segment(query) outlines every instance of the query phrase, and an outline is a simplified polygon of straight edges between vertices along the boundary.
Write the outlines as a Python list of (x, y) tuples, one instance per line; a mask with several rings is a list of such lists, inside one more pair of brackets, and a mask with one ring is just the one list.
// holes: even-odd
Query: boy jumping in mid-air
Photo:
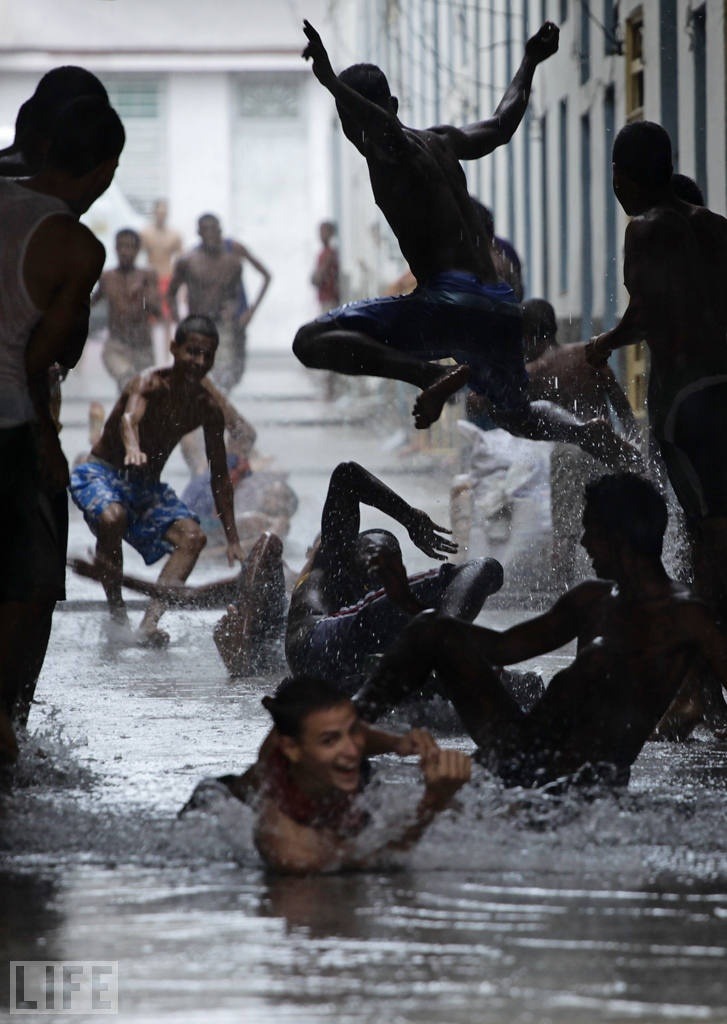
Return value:
[[(158, 578), (166, 585), (185, 582), (207, 540), (195, 516), (159, 477), (172, 451), (184, 435), (201, 426), (210, 465), (213, 494), (226, 536), (228, 561), (243, 561), (234, 516), (232, 487), (227, 470), (223, 411), (213, 391), (204, 379), (213, 365), (218, 342), (217, 329), (208, 317), (191, 316), (179, 323), (171, 349), (174, 365), (148, 372), (133, 379), (123, 391), (87, 461), (74, 470), (71, 480), (71, 494), (97, 538), (96, 556), (102, 569), (102, 580), (112, 616), (123, 623), (128, 621), (121, 592), (122, 538), (133, 545), (150, 565), (167, 553), (171, 555)], [(140, 641), (149, 646), (166, 646), (170, 637), (157, 627), (165, 606), (160, 600), (151, 600), (139, 627)]]
[[(356, 64), (336, 76), (318, 32), (306, 21), (303, 28), (309, 42), (302, 55), (312, 61), (313, 73), (334, 98), (344, 133), (367, 161), (374, 198), (393, 231), (419, 286), (410, 295), (356, 302), (335, 310), (299, 328), (292, 350), (305, 366), (354, 375), (371, 375), (408, 382), (423, 389), (414, 407), (415, 426), (425, 428), (438, 419), (446, 399), (466, 383), (486, 397), (498, 424), (516, 434), (535, 439), (568, 441), (612, 462), (633, 460), (637, 453), (599, 419), (584, 424), (548, 403), (529, 405), (522, 347), (521, 311), (511, 287), (499, 281), (469, 193), (460, 160), (482, 158), (511, 139), (526, 110), (536, 66), (558, 51), (558, 28), (547, 21), (527, 43), (523, 60), (492, 118), (462, 128), (443, 126), (415, 131), (397, 118), (398, 101), (392, 96), (384, 73), (372, 64)], [(452, 356), (460, 365), (454, 368), (429, 361)]]

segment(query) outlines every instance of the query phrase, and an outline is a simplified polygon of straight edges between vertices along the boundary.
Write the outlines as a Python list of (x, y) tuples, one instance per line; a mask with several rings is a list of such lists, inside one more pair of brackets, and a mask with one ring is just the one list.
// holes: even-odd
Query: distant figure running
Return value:
[(121, 392), (131, 379), (154, 363), (150, 318), (161, 314), (161, 300), (156, 272), (150, 269), (136, 267), (136, 261), (142, 243), (139, 235), (133, 228), (123, 228), (116, 233), (115, 241), (118, 263), (116, 268), (104, 272), (91, 298), (92, 305), (105, 298), (108, 304), (108, 323), (109, 335), (104, 345), (102, 357), (105, 366)]
[[(172, 319), (179, 320), (177, 295), (182, 285), (186, 285), (188, 310), (191, 315), (197, 314), (210, 317), (216, 325), (220, 339), (217, 363), (212, 379), (222, 392), (229, 393), (243, 376), (246, 363), (246, 336), (247, 328), (266, 292), (271, 280), (271, 273), (242, 243), (223, 237), (220, 221), (215, 215), (207, 213), (198, 219), (198, 232), (201, 244), (177, 259), (167, 293)], [(248, 303), (243, 281), (243, 267), (246, 262), (250, 263), (262, 278), (255, 301)]]
[(173, 260), (182, 253), (182, 235), (168, 224), (168, 205), (166, 199), (159, 199), (154, 202), (152, 220), (141, 230), (141, 245), (149, 263), (149, 267), (156, 273), (162, 302), (161, 313), (165, 334), (169, 333), (171, 315), (167, 301), (167, 293), (171, 279)]

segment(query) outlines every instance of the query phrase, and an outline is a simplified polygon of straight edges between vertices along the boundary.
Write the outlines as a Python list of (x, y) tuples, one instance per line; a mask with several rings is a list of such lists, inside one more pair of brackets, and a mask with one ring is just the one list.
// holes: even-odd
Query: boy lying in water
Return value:
[[(354, 705), (330, 682), (310, 677), (293, 677), (283, 680), (273, 696), (262, 699), (273, 719), (274, 728), (262, 746), (257, 763), (241, 776), (224, 776), (215, 782), (256, 809), (255, 844), (266, 865), (276, 871), (299, 874), (364, 867), (385, 851), (403, 851), (411, 847), (470, 777), (471, 758), (456, 750), (441, 750), (425, 730), (413, 730), (403, 736), (381, 731), (362, 722)], [(368, 812), (357, 801), (369, 778), (368, 757), (385, 753), (419, 756), (425, 787), (412, 819), (391, 836), (383, 837), (376, 849), (363, 852), (360, 844), (370, 823)], [(207, 783), (201, 783), (182, 812), (204, 806)]]

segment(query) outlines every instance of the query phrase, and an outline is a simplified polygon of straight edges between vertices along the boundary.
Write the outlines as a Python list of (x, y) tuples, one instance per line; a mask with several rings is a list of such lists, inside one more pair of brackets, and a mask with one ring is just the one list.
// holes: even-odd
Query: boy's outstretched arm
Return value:
[(359, 852), (356, 839), (343, 838), (330, 829), (297, 824), (269, 800), (264, 800), (256, 825), (254, 839), (258, 851), (268, 867), (281, 873), (301, 875), (326, 871), (367, 867), (383, 853), (408, 850), (416, 843), (437, 815), (447, 807), (455, 793), (469, 781), (471, 773), (471, 758), (458, 750), (442, 750), (438, 748), (422, 753), (421, 764), (425, 785), (424, 794), (416, 808), (413, 823), (404, 829), (401, 834), (385, 841), (374, 851), (363, 854)]
[(457, 544), (444, 535), (451, 531), (437, 525), (422, 511), (415, 509), (380, 480), (357, 463), (350, 461), (338, 465), (332, 473), (321, 522), (321, 544), (338, 550), (338, 545), (354, 543), (360, 528), (360, 503), (376, 508), (388, 515), (406, 528), (412, 540), (424, 553), (439, 560), (444, 560), (447, 554), (456, 553)]
[(312, 59), (312, 69), (317, 79), (333, 96), (349, 124), (354, 124), (360, 132), (360, 137), (351, 139), (364, 156), (368, 147), (386, 144), (387, 153), (391, 156), (398, 146), (406, 146), (404, 130), (395, 115), (374, 103), (341, 81), (334, 71), (320, 35), (306, 19), (303, 30), (309, 42), (302, 54), (305, 60)]
[(234, 493), (227, 466), (227, 456), (224, 441), (224, 416), (221, 408), (214, 402), (214, 398), (210, 395), (212, 407), (203, 424), (206, 452), (210, 467), (210, 483), (215, 503), (226, 536), (228, 564), (232, 565), (235, 560), (243, 563), (244, 557), (240, 545), (234, 513)]
[(528, 105), (534, 73), (537, 66), (558, 51), (559, 29), (553, 22), (545, 22), (538, 31), (526, 44), (523, 60), (491, 118), (460, 128), (449, 126), (441, 126), (431, 129), (437, 133), (445, 135), (452, 146), (458, 159), (476, 159), (486, 156), (498, 147), (509, 142), (520, 124)]

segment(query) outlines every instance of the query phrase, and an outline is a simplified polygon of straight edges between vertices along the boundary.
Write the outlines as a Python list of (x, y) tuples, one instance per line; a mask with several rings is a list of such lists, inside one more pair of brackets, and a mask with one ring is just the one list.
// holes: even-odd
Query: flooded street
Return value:
[[(649, 744), (635, 766), (628, 792), (591, 801), (504, 790), (480, 769), (454, 809), (440, 816), (414, 851), (371, 873), (301, 879), (267, 877), (251, 841), (251, 813), (241, 804), (177, 820), (176, 814), (201, 778), (240, 770), (253, 760), (270, 721), (259, 700), (280, 677), (229, 680), (211, 638), (219, 612), (170, 612), (163, 621), (173, 640), (165, 652), (117, 647), (109, 631), (100, 586), (69, 576), (69, 602), (58, 612), (24, 752), (13, 780), (1, 782), (3, 946), (5, 960), (118, 960), (119, 1019), (131, 1022), (353, 1024), (592, 1024), (596, 1022), (727, 1022), (725, 963), (727, 944), (727, 745), (702, 735), (682, 746)], [(403, 473), (380, 428), (346, 419), (346, 403), (324, 405), (314, 379), (280, 356), (254, 360), (236, 400), (258, 430), (260, 452), (275, 457), (274, 469), (289, 469), (301, 502), (284, 555), (297, 568), (314, 535), (330, 470), (342, 458), (355, 458), (441, 522), (448, 522), (449, 473)], [(384, 781), (376, 788), (382, 824), (403, 814), (420, 793), (415, 765), (381, 758)], [(85, 443), (85, 419), (97, 353), (92, 348), (87, 365), (68, 386), (64, 404), (64, 447), (71, 460)], [(69, 552), (81, 555), (91, 544), (90, 534), (74, 510)], [(522, 609), (485, 609), (480, 621), (500, 628), (522, 617)], [(228, 574), (225, 564), (199, 564), (190, 583)], [(166, 476), (174, 486), (184, 482), (184, 467), (175, 453)], [(568, 651), (536, 662), (548, 677), (563, 663)], [(157, 576), (126, 548), (129, 572)], [(427, 563), (407, 541), (404, 560), (414, 569)], [(0, 975), (3, 1005), (8, 1006), (7, 974)], [(469, 739), (455, 734), (448, 741), (470, 750)]]

